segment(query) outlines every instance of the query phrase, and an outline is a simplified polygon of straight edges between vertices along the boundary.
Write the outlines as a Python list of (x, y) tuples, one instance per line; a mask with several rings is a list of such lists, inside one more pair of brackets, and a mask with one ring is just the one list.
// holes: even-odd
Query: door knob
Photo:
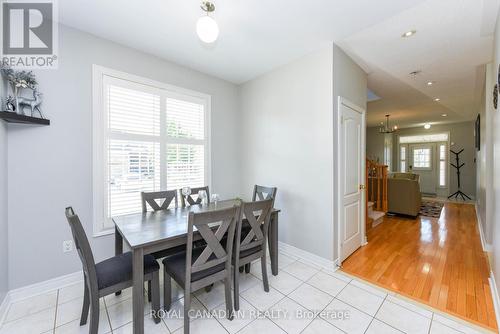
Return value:
[(366, 186), (362, 184), (363, 185), (359, 185), (359, 189), (362, 190), (366, 188)]

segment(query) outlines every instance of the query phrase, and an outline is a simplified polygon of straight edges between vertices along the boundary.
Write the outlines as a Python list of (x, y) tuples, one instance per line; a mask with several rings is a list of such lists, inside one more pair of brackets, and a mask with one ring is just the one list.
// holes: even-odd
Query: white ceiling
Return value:
[[(404, 127), (418, 126), (428, 122), (432, 123), (465, 121), (474, 119), (477, 114), (484, 81), (484, 65), (492, 60), (493, 52), (493, 34), (499, 6), (499, 0), (429, 0), (399, 13), (387, 20), (378, 23), (354, 34), (337, 43), (349, 54), (369, 73), (368, 80), (369, 88), (382, 99), (368, 103), (368, 126), (374, 126), (383, 121), (385, 114), (391, 114), (392, 123)], [(403, 33), (416, 28), (417, 33), (409, 38), (400, 38)], [(408, 74), (416, 70), (423, 71), (415, 78)], [(427, 86), (427, 81), (435, 81), (435, 85)], [(439, 102), (434, 101), (435, 96), (441, 98)], [(449, 117), (441, 117), (444, 112)]]
[(284, 64), (322, 47), (327, 43), (340, 40), (390, 18), (400, 12), (423, 2), (422, 0), (261, 0), (212, 0), (216, 5), (215, 18), (220, 26), (220, 35), (217, 42), (210, 46), (203, 45), (198, 39), (195, 32), (196, 20), (203, 14), (199, 7), (201, 0), (64, 0), (59, 2), (60, 21), (64, 24), (143, 51), (235, 83), (241, 83), (256, 77), (276, 67)]

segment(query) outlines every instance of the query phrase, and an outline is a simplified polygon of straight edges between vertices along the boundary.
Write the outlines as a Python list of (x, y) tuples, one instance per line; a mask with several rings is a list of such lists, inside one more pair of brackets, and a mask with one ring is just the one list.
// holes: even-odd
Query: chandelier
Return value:
[(386, 119), (384, 124), (384, 122), (381, 122), (381, 124), (379, 128), (379, 133), (386, 134), (395, 132), (398, 128), (397, 125), (391, 127), (390, 124), (389, 119), (390, 115), (386, 114), (388, 115), (385, 115)]

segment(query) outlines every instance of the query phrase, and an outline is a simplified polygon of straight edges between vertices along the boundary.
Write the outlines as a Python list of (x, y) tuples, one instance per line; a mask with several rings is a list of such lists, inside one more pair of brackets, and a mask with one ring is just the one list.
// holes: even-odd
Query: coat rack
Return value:
[(459, 155), (465, 150), (463, 149), (458, 152), (456, 152), (452, 150), (449, 151), (454, 154), (455, 154), (455, 156), (456, 164), (450, 163), (456, 170), (457, 176), (458, 186), (458, 190), (454, 193), (452, 195), (448, 196), (449, 199), (453, 197), (457, 199), (459, 195), (464, 201), (467, 199), (471, 200), (471, 198), (467, 195), (461, 191), (461, 181), (460, 176), (461, 174), (460, 169), (466, 164), (464, 163), (460, 164), (460, 160)]

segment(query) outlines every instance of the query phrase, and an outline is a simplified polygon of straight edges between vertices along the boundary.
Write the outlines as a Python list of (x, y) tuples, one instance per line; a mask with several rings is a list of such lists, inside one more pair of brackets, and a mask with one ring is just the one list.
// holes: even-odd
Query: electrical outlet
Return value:
[(63, 251), (64, 253), (71, 252), (73, 249), (73, 240), (65, 240), (67, 241), (63, 241)]

